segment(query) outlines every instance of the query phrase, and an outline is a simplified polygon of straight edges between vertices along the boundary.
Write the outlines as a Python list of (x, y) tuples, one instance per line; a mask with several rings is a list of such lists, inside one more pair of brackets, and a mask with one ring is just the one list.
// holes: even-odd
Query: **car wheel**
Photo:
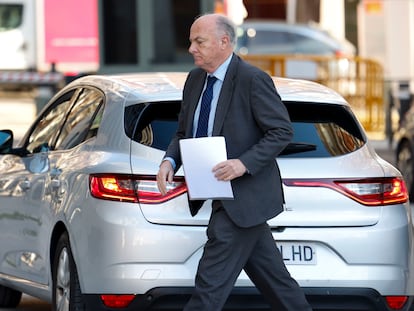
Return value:
[(76, 268), (73, 258), (67, 233), (64, 233), (60, 238), (58, 242), (53, 265), (53, 301), (52, 305), (53, 311), (86, 311), (83, 301)]
[(399, 149), (397, 155), (397, 167), (401, 172), (404, 178), (411, 200), (414, 200), (414, 165), (413, 152), (411, 147), (408, 142), (404, 142)]
[(17, 307), (21, 300), (22, 294), (20, 291), (17, 291), (4, 286), (0, 285), (0, 308), (13, 308)]

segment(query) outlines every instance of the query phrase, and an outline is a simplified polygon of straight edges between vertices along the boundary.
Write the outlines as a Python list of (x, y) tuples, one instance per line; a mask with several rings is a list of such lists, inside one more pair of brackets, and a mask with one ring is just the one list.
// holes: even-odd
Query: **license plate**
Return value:
[(309, 243), (280, 242), (277, 242), (277, 246), (279, 250), (286, 265), (316, 265), (316, 247)]

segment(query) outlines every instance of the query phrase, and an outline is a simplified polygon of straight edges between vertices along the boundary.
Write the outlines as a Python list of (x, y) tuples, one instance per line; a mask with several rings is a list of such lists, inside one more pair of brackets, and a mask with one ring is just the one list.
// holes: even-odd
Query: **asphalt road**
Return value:
[(10, 309), (0, 309), (3, 311), (50, 311), (51, 309), (51, 305), (43, 301), (37, 299), (33, 297), (27, 295), (23, 295), (22, 300), (18, 307), (14, 309), (8, 308)]

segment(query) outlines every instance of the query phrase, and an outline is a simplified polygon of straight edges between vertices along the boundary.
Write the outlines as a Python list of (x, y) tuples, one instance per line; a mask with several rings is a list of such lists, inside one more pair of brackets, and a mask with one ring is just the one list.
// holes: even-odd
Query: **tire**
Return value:
[(20, 291), (17, 291), (4, 286), (0, 285), (0, 308), (16, 308), (19, 304), (21, 300), (22, 294)]
[(405, 141), (398, 150), (397, 155), (396, 163), (398, 168), (403, 175), (410, 198), (410, 201), (413, 202), (414, 198), (414, 164), (413, 151), (409, 142)]
[(58, 242), (52, 268), (53, 274), (53, 290), (52, 311), (87, 311), (83, 301), (82, 295), (78, 278), (77, 270), (73, 258), (67, 233), (63, 233)]

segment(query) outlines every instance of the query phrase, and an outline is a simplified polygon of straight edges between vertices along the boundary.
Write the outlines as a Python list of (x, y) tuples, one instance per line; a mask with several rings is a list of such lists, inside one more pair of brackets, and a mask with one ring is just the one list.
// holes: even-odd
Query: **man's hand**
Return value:
[(174, 180), (173, 179), (174, 171), (170, 161), (166, 160), (163, 160), (161, 164), (158, 172), (156, 177), (157, 183), (158, 188), (162, 195), (165, 195), (167, 192), (167, 182), (170, 183)]
[(243, 163), (238, 159), (230, 159), (232, 160), (227, 160), (219, 163), (215, 166), (213, 168), (213, 172), (215, 176), (218, 180), (226, 181), (230, 181), (236, 178), (241, 176), (246, 173), (247, 169)]

